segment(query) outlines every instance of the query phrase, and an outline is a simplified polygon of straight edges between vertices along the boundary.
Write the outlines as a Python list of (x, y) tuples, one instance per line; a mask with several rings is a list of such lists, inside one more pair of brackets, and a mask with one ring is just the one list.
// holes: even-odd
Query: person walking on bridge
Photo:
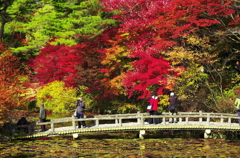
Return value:
[[(44, 105), (42, 102), (40, 105), (40, 111), (39, 116), (40, 122), (46, 122), (46, 116), (47, 118), (46, 112), (46, 108), (45, 110)], [(42, 128), (41, 132), (47, 131), (46, 130), (46, 129), (45, 125), (41, 125), (41, 130)]]
[[(78, 98), (77, 103), (76, 101), (77, 113), (77, 117), (78, 119), (83, 118), (84, 118), (85, 103), (82, 98)], [(85, 121), (78, 121), (78, 128), (81, 128), (81, 122), (82, 122), (82, 125), (84, 129), (86, 127), (86, 125)]]
[[(237, 108), (238, 115), (240, 118), (240, 96), (238, 96), (235, 101), (236, 108)], [(238, 122), (240, 126), (240, 119), (238, 119)]]
[[(152, 97), (150, 98), (149, 103), (151, 105), (151, 109), (148, 109), (148, 110), (151, 116), (152, 115), (158, 115), (158, 102), (159, 100), (156, 93), (152, 93)], [(149, 118), (148, 120), (149, 124), (154, 124), (152, 123), (157, 124), (159, 123), (158, 119), (159, 120), (158, 118)]]
[[(169, 110), (169, 114), (172, 115), (177, 115), (177, 113), (178, 101), (177, 103), (178, 96), (172, 92), (170, 94), (169, 103), (170, 101)], [(177, 123), (177, 121), (175, 117), (173, 121), (173, 118), (170, 118), (169, 121), (169, 123)]]

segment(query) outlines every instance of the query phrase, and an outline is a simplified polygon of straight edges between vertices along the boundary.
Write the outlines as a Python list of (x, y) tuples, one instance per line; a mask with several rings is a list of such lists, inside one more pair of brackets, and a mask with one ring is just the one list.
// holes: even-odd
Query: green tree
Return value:
[(97, 0), (88, 1), (70, 0), (44, 0), (36, 2), (40, 5), (35, 12), (32, 12), (31, 18), (26, 22), (20, 22), (14, 21), (9, 24), (8, 29), (15, 28), (14, 31), (20, 32), (24, 34), (26, 39), (26, 44), (16, 48), (12, 48), (14, 52), (20, 52), (37, 51), (45, 46), (46, 42), (50, 40), (50, 44), (57, 45), (66, 45), (71, 46), (75, 45), (84, 38), (88, 37), (91, 38), (101, 33), (105, 29), (116, 21), (112, 19), (108, 19), (108, 16), (105, 12), (104, 15), (101, 11), (101, 6), (99, 5)]
[(10, 5), (11, 7), (11, 5), (13, 2), (13, 0), (1, 0), (0, 3), (0, 8), (1, 18), (0, 16), (1, 20), (1, 24), (0, 35), (0, 42), (4, 42), (2, 40), (4, 33), (4, 28), (6, 23), (7, 23), (9, 15), (8, 16), (7, 10)]
[(1, 16), (0, 18), (1, 22), (0, 27), (1, 25), (0, 34), (0, 40), (4, 42), (8, 42), (10, 47), (15, 47), (19, 46), (19, 41), (22, 41), (24, 37), (23, 26), (24, 23), (28, 23), (30, 20), (32, 15), (37, 9), (37, 8), (41, 7), (37, 0), (1, 0), (0, 3), (0, 8)]

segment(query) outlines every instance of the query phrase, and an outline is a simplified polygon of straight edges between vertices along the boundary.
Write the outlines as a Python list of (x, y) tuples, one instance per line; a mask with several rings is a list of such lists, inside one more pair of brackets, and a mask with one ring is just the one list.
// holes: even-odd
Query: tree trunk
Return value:
[(5, 18), (6, 20), (6, 12), (4, 9), (1, 13), (2, 19), (1, 23), (0, 36), (0, 41), (2, 44), (2, 41), (4, 33), (4, 27), (6, 22)]

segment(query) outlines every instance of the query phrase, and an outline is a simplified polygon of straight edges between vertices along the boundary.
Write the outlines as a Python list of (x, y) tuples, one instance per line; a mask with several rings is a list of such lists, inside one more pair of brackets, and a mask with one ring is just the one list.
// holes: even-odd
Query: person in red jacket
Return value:
[[(149, 100), (149, 104), (153, 106), (152, 107), (149, 111), (150, 115), (158, 115), (158, 104), (159, 100), (156, 93), (152, 93), (152, 95), (150, 99)], [(156, 118), (149, 118), (148, 121), (149, 124), (154, 124), (152, 123), (157, 124), (158, 124), (159, 121), (158, 120), (160, 119)]]

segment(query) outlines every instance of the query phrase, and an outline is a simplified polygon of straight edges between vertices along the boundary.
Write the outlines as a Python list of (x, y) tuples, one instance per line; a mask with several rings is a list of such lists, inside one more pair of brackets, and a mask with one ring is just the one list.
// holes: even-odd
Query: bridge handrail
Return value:
[[(149, 115), (149, 113), (141, 113), (137, 112), (139, 113), (118, 114), (99, 115), (95, 115), (94, 118), (85, 118), (79, 119), (73, 116), (71, 117), (52, 119), (51, 118), (50, 122), (37, 122), (36, 125), (49, 125), (50, 123), (52, 131), (54, 131), (54, 124), (58, 123), (67, 122), (72, 122), (72, 126), (76, 129), (76, 122), (81, 121), (95, 121), (95, 126), (99, 127), (100, 121), (103, 120), (115, 120), (115, 124), (118, 126), (122, 126), (122, 120), (131, 119), (137, 119), (137, 123), (144, 125), (144, 121), (149, 117), (154, 118), (158, 118), (162, 119), (163, 124), (165, 125), (167, 120), (170, 118), (178, 118), (180, 122), (184, 122), (183, 121), (187, 123), (189, 122), (189, 119), (193, 118), (198, 119), (199, 122), (205, 122), (209, 125), (212, 120), (214, 122), (213, 118), (214, 119), (220, 119), (221, 123), (226, 122), (225, 120), (227, 119), (227, 123), (231, 126), (232, 120), (237, 119), (239, 119), (236, 114), (213, 113), (209, 112), (179, 112), (178, 115), (169, 115), (169, 113), (162, 113), (162, 115)], [(202, 120), (205, 119), (206, 121)]]
[(144, 115), (149, 116), (149, 113), (145, 112), (147, 113), (143, 113), (137, 112), (139, 113), (132, 113), (118, 114), (113, 114), (99, 115), (94, 115), (95, 119), (96, 118), (102, 117), (100, 118), (105, 117), (114, 117), (129, 116)]

